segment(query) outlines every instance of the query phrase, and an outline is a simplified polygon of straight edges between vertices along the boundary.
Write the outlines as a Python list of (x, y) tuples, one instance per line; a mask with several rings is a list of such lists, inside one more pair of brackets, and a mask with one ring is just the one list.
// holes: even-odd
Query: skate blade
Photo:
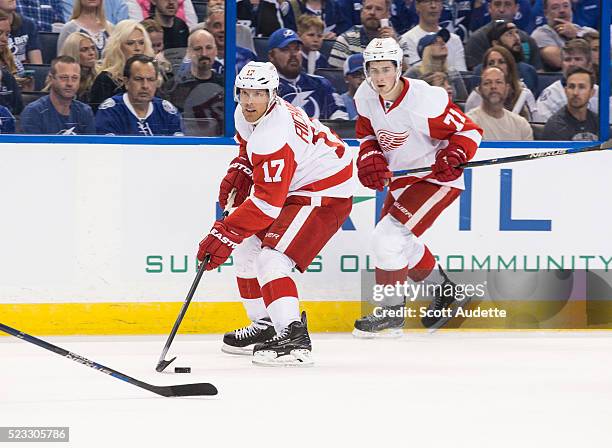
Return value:
[(456, 316), (459, 309), (465, 310), (471, 301), (473, 296), (470, 296), (460, 302), (457, 302), (456, 306), (452, 307), (452, 316), (443, 318), (430, 327), (429, 326), (428, 333), (430, 334), (435, 332)]
[(256, 365), (270, 367), (309, 367), (313, 365), (314, 361), (311, 356), (311, 352), (308, 350), (301, 350), (292, 350), (289, 355), (278, 356), (274, 351), (261, 351), (254, 353), (252, 362)]
[(235, 347), (224, 343), (221, 348), (221, 351), (228, 354), (237, 355), (253, 355), (253, 345), (252, 345), (245, 347)]
[(403, 329), (387, 329), (377, 332), (369, 332), (360, 330), (355, 328), (352, 332), (353, 336), (360, 339), (390, 339), (401, 338), (403, 335)]

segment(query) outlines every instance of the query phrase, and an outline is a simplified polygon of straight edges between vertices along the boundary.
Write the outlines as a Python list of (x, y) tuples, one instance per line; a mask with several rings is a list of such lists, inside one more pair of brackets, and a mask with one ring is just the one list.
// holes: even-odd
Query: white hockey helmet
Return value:
[(364, 73), (366, 76), (366, 80), (369, 80), (367, 67), (369, 62), (374, 61), (391, 61), (395, 63), (397, 68), (397, 80), (401, 75), (403, 56), (403, 51), (395, 39), (389, 37), (385, 38), (374, 38), (367, 46), (363, 52), (364, 62)]
[(268, 91), (271, 104), (276, 97), (277, 92), (279, 85), (279, 76), (275, 66), (270, 62), (256, 62), (252, 61), (245, 65), (235, 79), (234, 92), (234, 100), (239, 103), (239, 89), (264, 89)]

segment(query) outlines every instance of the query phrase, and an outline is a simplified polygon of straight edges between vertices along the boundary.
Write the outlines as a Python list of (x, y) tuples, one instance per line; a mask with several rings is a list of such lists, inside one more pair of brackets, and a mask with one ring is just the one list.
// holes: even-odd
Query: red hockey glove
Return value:
[(223, 264), (229, 257), (234, 249), (243, 241), (244, 237), (231, 230), (221, 221), (216, 221), (210, 232), (199, 244), (199, 248), (197, 256), (198, 260), (202, 262), (207, 254), (210, 254), (210, 259), (205, 270), (211, 270), (216, 268)]
[(360, 153), (357, 159), (358, 176), (360, 181), (365, 187), (381, 191), (386, 186), (387, 180), (391, 178), (392, 173), (388, 170), (388, 163), (381, 151), (376, 149), (369, 150), (366, 150)]
[(447, 147), (437, 151), (435, 163), (431, 167), (434, 178), (442, 182), (449, 182), (455, 180), (461, 176), (464, 169), (457, 166), (467, 162), (467, 158), (462, 148), (455, 144), (449, 144)]
[(243, 203), (249, 195), (253, 183), (252, 176), (253, 172), (252, 167), (248, 159), (243, 156), (238, 156), (231, 161), (227, 173), (221, 182), (218, 200), (221, 208), (225, 209), (230, 192), (235, 188), (236, 194), (233, 206), (236, 207)]

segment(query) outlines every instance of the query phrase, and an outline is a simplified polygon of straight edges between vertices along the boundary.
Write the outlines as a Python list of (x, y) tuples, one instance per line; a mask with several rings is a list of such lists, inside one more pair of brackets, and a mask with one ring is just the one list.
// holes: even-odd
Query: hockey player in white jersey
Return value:
[[(381, 191), (388, 183), (389, 191), (383, 206), (382, 216), (373, 233), (376, 284), (392, 285), (410, 280), (439, 286), (435, 291), (449, 291), (451, 294), (438, 294), (433, 297), (426, 316), (421, 319), (424, 326), (430, 328), (443, 324), (440, 310), (446, 309), (454, 303), (454, 285), (436, 262), (430, 250), (419, 238), (433, 223), (440, 213), (456, 199), (464, 188), (463, 169), (456, 167), (473, 157), (481, 140), (482, 130), (450, 101), (445, 89), (430, 86), (423, 81), (401, 77), (402, 50), (393, 38), (376, 38), (371, 41), (364, 52), (364, 70), (367, 79), (359, 88), (354, 97), (358, 114), (356, 133), (361, 143), (357, 162), (358, 176), (363, 186)], [(353, 334), (358, 337), (400, 336), (404, 322), (403, 317), (389, 317), (390, 313), (377, 311), (356, 321)], [(432, 172), (393, 178), (391, 171), (421, 167), (431, 166)], [(394, 312), (404, 305), (404, 297), (397, 297), (384, 304)]]
[(216, 221), (209, 235), (200, 243), (198, 258), (201, 262), (208, 253), (211, 257), (206, 269), (214, 269), (225, 262), (232, 252), (239, 291), (248, 316), (252, 322), (249, 326), (227, 333), (224, 337), (223, 350), (227, 352), (253, 354), (253, 363), (266, 365), (311, 364), (311, 346), (304, 315), (300, 317), (297, 287), (290, 275), (294, 267), (303, 273), (314, 258), (336, 232), (350, 213), (355, 184), (352, 153), (336, 135), (318, 121), (309, 119), (305, 112), (278, 97), (279, 76), (272, 63), (249, 62), (236, 77), (235, 96), (238, 103), (235, 114), (236, 139), (239, 144), (239, 154), (232, 162), (221, 184), (219, 202), (224, 208), (231, 190), (236, 189), (235, 204), (239, 206), (224, 221)]

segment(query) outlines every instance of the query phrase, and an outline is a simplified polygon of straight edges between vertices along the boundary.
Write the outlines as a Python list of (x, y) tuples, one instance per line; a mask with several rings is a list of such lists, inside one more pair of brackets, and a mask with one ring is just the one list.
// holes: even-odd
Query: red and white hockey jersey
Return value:
[[(360, 151), (380, 148), (386, 157), (391, 171), (430, 166), (434, 163), (437, 151), (445, 147), (451, 142), (456, 144), (464, 150), (469, 161), (474, 155), (482, 138), (482, 130), (453, 103), (449, 100), (447, 92), (439, 87), (434, 87), (421, 80), (400, 78), (404, 85), (402, 92), (396, 101), (387, 109), (378, 93), (366, 81), (361, 84), (354, 97), (358, 116), (355, 133), (360, 140)], [(451, 182), (441, 182), (431, 178), (431, 173), (420, 173), (400, 178), (393, 178), (391, 185), (392, 190), (409, 184), (426, 177), (429, 182), (464, 189), (463, 176)]]
[(240, 146), (240, 152), (248, 157), (253, 167), (254, 190), (250, 198), (238, 207), (225, 221), (228, 226), (237, 230), (244, 236), (248, 236), (268, 227), (279, 215), (287, 197), (293, 195), (306, 196), (316, 198), (324, 197), (347, 198), (352, 196), (356, 186), (353, 174), (353, 153), (332, 131), (317, 120), (311, 120), (301, 108), (292, 105), (281, 99), (260, 123), (254, 126), (245, 120), (239, 104), (235, 113), (236, 139)]

